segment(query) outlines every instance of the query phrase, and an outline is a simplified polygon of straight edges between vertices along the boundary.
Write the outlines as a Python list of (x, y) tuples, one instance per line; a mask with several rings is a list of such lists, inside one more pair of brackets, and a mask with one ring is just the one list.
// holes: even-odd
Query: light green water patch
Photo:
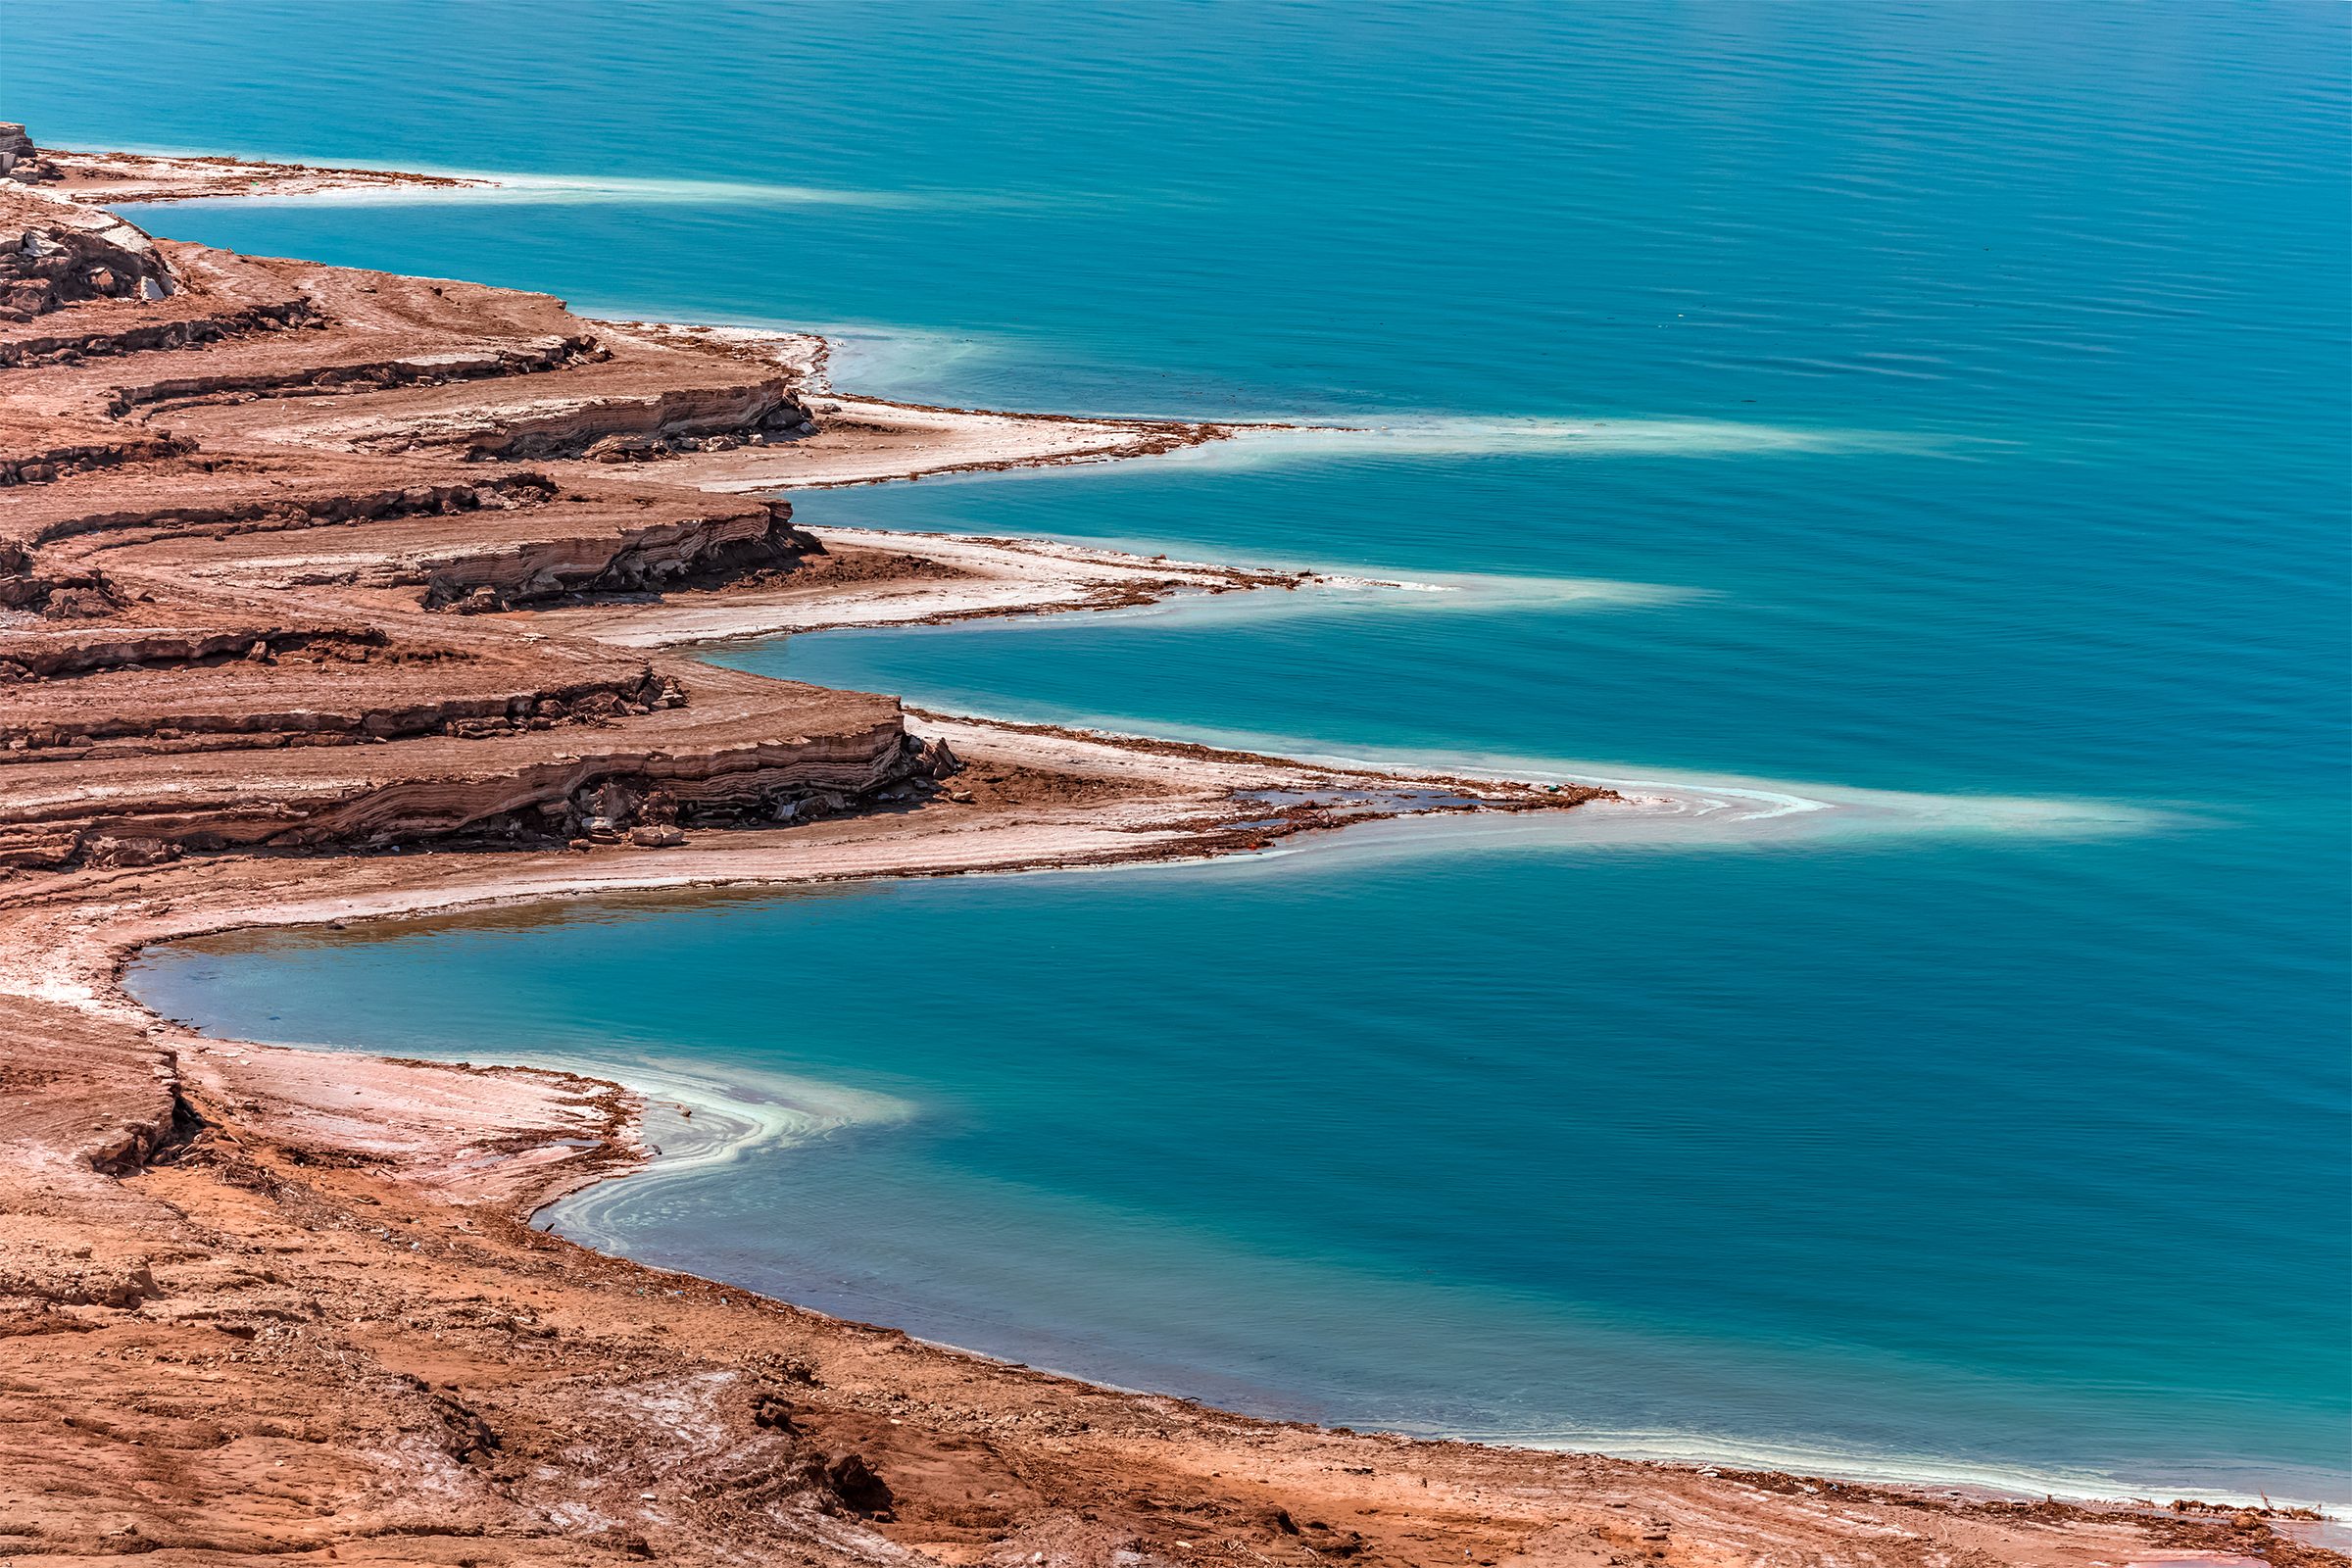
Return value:
[[(382, 173), (405, 173), (476, 182), (463, 185), (389, 185), (207, 198), (220, 205), (283, 204), (420, 207), (454, 205), (610, 205), (712, 208), (821, 206), (889, 209), (978, 209), (1026, 205), (1023, 198), (1007, 194), (951, 191), (854, 189), (779, 182), (512, 172), (336, 159), (331, 167)], [(139, 156), (174, 159), (211, 155), (153, 148), (124, 148)], [(271, 161), (303, 162), (299, 155), (278, 154)]]
[(1814, 428), (1719, 419), (1514, 417), (1432, 414), (1375, 416), (1356, 421), (1321, 421), (1293, 428), (1246, 428), (1232, 439), (1167, 454), (1164, 462), (1208, 467), (1245, 467), (1272, 464), (1354, 459), (1567, 455), (1667, 457), (1751, 457), (1769, 455), (1958, 455), (1965, 443), (1948, 436), (1851, 428)]
[(737, 1061), (620, 1050), (525, 1054), (522, 1063), (576, 1071), (619, 1082), (645, 1099), (639, 1133), (652, 1158), (622, 1183), (605, 1182), (564, 1199), (543, 1222), (585, 1244), (618, 1251), (612, 1216), (617, 1208), (639, 1213), (733, 1165), (763, 1158), (856, 1129), (877, 1129), (906, 1124), (918, 1114), (914, 1103), (891, 1095)]
[(1304, 738), (1202, 730), (1172, 736), (1207, 745), (1271, 752), (1308, 761), (1461, 774), (1492, 779), (1598, 786), (1618, 791), (1625, 802), (1597, 802), (1567, 816), (1400, 821), (1376, 836), (1405, 840), (1433, 829), (1447, 850), (1472, 847), (1488, 837), (1500, 849), (1544, 840), (1561, 844), (1782, 844), (1860, 837), (1987, 835), (2087, 840), (2185, 826), (2197, 819), (2180, 809), (2108, 801), (1895, 791), (1479, 751), (1438, 751), (1362, 747), (1330, 750)]
[[(1672, 605), (1710, 597), (1710, 591), (1673, 585), (1574, 577), (1549, 577), (1469, 572), (1402, 572), (1372, 565), (1332, 568), (1260, 558), (1248, 564), (1253, 569), (1302, 569), (1317, 572), (1316, 579), (1292, 589), (1272, 588), (1221, 593), (1185, 593), (1148, 605), (1076, 614), (1062, 612), (1002, 617), (957, 625), (964, 631), (1002, 629), (1081, 631), (1131, 622), (1192, 626), (1230, 625), (1298, 617), (1411, 615), (1517, 611), (1597, 612)], [(1157, 554), (1147, 542), (1122, 542), (1101, 547), (1148, 556)]]

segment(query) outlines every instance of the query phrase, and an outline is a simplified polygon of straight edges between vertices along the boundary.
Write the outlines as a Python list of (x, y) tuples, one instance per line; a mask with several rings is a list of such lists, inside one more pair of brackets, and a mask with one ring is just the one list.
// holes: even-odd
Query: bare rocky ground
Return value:
[(618, 1086), (548, 1072), (406, 1063), (201, 1041), (127, 1002), (119, 967), (142, 944), (201, 931), (573, 895), (1085, 863), (1247, 850), (1298, 831), (1412, 809), (1558, 809), (1592, 794), (1380, 774), (906, 712), (893, 699), (731, 674), (662, 650), (690, 636), (1138, 602), (1172, 593), (1292, 588), (1302, 579), (1004, 541), (808, 535), (762, 489), (1163, 452), (1221, 430), (906, 408), (826, 393), (811, 363), (733, 335), (584, 321), (544, 296), (221, 253), (152, 237), (90, 204), (401, 182), (399, 174), (43, 151), (0, 125), (0, 1554), (19, 1566), (138, 1554), (156, 1563), (898, 1562), (1069, 1563), (2138, 1563), (2214, 1553), (2332, 1562), (2255, 1514), (2021, 1503), (1321, 1431), (1083, 1386), (591, 1253), (527, 1228), (535, 1206), (636, 1161), (636, 1102)]

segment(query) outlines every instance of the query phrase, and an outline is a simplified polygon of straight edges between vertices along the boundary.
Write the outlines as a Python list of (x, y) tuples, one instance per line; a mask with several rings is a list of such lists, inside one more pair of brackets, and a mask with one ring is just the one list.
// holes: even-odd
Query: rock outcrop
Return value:
[(35, 146), (24, 124), (15, 122), (0, 122), (0, 179), (30, 185), (60, 179), (61, 173), (55, 164), (43, 157)]
[[(176, 290), (175, 281), (152, 240), (134, 224), (14, 180), (0, 183), (0, 319), (23, 321), (79, 301), (114, 299), (161, 301)], [(7, 127), (0, 125), (0, 142), (5, 142)]]
[(245, 257), (166, 241), (50, 187), (38, 153), (0, 130), (0, 865), (28, 871), (234, 850), (382, 851), (435, 841), (665, 845), (713, 822), (792, 820), (850, 808), (924, 765), (891, 699), (775, 682), (611, 649), (515, 618), (528, 608), (785, 571), (824, 553), (780, 501), (709, 495), (662, 482), (670, 456), (798, 439), (812, 423), (787, 371), (706, 343), (597, 327), (544, 295)]

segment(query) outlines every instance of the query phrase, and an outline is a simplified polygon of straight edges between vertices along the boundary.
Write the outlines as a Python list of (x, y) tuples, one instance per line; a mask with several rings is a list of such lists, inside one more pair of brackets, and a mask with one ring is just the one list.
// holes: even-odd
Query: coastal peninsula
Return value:
[(676, 650), (714, 637), (1143, 604), (1183, 594), (1311, 590), (1311, 574), (1171, 562), (1049, 543), (801, 528), (774, 491), (1121, 458), (1234, 437), (1231, 427), (907, 407), (831, 389), (814, 338), (582, 320), (545, 295), (226, 253), (151, 236), (102, 204), (400, 185), (421, 175), (49, 151), (0, 130), (0, 1068), (9, 1116), (0, 1128), (0, 1552), (21, 1565), (142, 1555), (155, 1562), (1268, 1564), (2335, 1562), (2269, 1510), (2057, 1502), (1491, 1447), (1257, 1421), (1163, 1396), (1100, 1389), (588, 1251), (529, 1226), (550, 1200), (641, 1163), (640, 1098), (624, 1085), (544, 1070), (386, 1060), (207, 1040), (139, 1008), (119, 981), (142, 947), (197, 933), (620, 892), (1068, 866), (1250, 852), (1295, 834), (1417, 811), (1585, 809), (1606, 792), (1327, 766), (1168, 743), (910, 712), (894, 699), (730, 673)]

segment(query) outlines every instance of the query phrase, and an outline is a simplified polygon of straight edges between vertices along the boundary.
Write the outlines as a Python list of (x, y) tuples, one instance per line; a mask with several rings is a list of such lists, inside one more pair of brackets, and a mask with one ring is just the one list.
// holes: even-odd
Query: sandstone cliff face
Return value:
[(632, 828), (785, 820), (839, 809), (910, 774), (922, 760), (901, 729), (895, 702), (873, 697), (861, 716), (824, 704), (834, 722), (825, 733), (761, 740), (692, 722), (616, 725), (585, 733), (523, 729), (479, 739), (443, 736), (399, 742), (398, 771), (378, 769), (375, 747), (303, 747), (261, 760), (242, 751), (184, 751), (109, 760), (103, 799), (91, 800), (82, 762), (25, 762), (0, 771), (0, 864), (61, 866), (105, 840), (152, 847), (155, 857), (236, 848), (402, 847), (439, 842), (616, 842)]
[(702, 825), (840, 811), (934, 764), (906, 737), (896, 703), (647, 660), (517, 619), (530, 607), (789, 569), (823, 547), (792, 527), (787, 504), (669, 488), (660, 477), (671, 455), (797, 439), (810, 413), (781, 369), (713, 347), (597, 328), (543, 295), (250, 258), (163, 241), (49, 189), (34, 156), (0, 127), (0, 865), (35, 869), (245, 849), (383, 849), (432, 841), (672, 843)]

